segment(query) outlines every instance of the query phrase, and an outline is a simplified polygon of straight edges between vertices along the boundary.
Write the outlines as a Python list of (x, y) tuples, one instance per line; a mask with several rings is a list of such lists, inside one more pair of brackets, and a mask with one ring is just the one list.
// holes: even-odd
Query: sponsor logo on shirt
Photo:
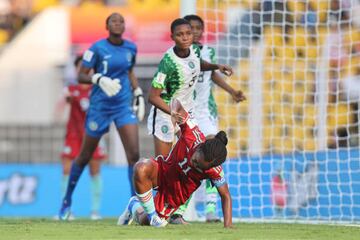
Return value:
[(91, 50), (86, 50), (83, 56), (83, 60), (89, 62), (91, 61), (94, 54)]

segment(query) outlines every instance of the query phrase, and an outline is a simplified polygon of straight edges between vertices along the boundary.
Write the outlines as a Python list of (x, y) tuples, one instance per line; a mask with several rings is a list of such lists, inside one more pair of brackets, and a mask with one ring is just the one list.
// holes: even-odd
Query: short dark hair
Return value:
[(211, 162), (211, 167), (219, 166), (220, 165), (224, 162), (225, 162), (227, 155), (227, 151), (226, 146), (228, 142), (227, 136), (225, 132), (221, 131), (216, 134), (214, 138), (206, 140), (204, 143), (199, 146), (200, 149), (204, 155), (205, 161), (210, 162)]
[(106, 25), (108, 25), (110, 20), (113, 15), (122, 15), (116, 12), (114, 12), (110, 14), (106, 19)]
[(191, 27), (190, 23), (187, 20), (183, 18), (178, 18), (174, 20), (171, 24), (171, 33), (174, 33), (176, 27), (180, 25), (189, 25)]
[(203, 20), (200, 16), (192, 14), (191, 15), (187, 15), (183, 18), (190, 22), (191, 21), (199, 21), (204, 28), (204, 22)]

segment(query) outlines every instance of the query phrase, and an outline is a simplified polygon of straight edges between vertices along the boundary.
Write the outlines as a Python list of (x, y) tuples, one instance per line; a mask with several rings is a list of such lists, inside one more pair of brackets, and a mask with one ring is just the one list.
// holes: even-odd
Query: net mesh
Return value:
[(206, 24), (204, 42), (217, 48), (217, 58), (219, 62), (230, 64), (234, 67), (235, 74), (227, 80), (234, 88), (242, 90), (247, 97), (247, 101), (237, 104), (233, 102), (230, 95), (219, 89), (215, 89), (219, 115), (219, 128), (227, 131), (229, 138), (228, 150), (230, 159), (225, 167), (233, 198), (234, 216), (244, 218), (275, 218), (356, 222), (360, 221), (360, 181), (358, 107), (360, 92), (360, 37), (359, 24), (360, 2), (356, 0), (339, 1), (327, 0), (279, 1), (224, 0), (220, 1), (200, 0), (197, 4), (197, 14), (203, 17)]

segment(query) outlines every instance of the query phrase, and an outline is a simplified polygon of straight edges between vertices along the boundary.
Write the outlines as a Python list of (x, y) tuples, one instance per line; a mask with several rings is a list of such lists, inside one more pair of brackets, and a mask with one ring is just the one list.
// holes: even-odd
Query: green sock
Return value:
[(102, 185), (102, 180), (99, 174), (91, 177), (91, 197), (92, 201), (91, 210), (93, 212), (99, 213), (101, 201)]
[(65, 195), (65, 194), (67, 186), (69, 179), (69, 175), (64, 175), (62, 176), (61, 187), (61, 200)]
[(212, 186), (211, 182), (210, 180), (206, 180), (206, 204), (205, 213), (214, 213), (216, 212), (217, 196), (218, 192), (216, 187)]
[(176, 214), (183, 215), (185, 212), (187, 208), (192, 197), (192, 194), (189, 199), (174, 212), (174, 214)]

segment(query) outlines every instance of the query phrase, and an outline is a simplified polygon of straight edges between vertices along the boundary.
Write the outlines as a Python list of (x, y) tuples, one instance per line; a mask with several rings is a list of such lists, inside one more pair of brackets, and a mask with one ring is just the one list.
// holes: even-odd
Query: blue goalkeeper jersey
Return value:
[(115, 96), (108, 97), (97, 84), (93, 86), (90, 98), (90, 108), (103, 112), (115, 112), (119, 110), (119, 108), (131, 106), (132, 96), (132, 90), (130, 80), (128, 76), (129, 71), (134, 66), (136, 58), (137, 49), (135, 44), (124, 39), (121, 45), (114, 45), (106, 39), (102, 39), (93, 44), (84, 54), (82, 63), (84, 67), (90, 68), (94, 69), (95, 73), (99, 73), (112, 79), (120, 79), (121, 89)]

